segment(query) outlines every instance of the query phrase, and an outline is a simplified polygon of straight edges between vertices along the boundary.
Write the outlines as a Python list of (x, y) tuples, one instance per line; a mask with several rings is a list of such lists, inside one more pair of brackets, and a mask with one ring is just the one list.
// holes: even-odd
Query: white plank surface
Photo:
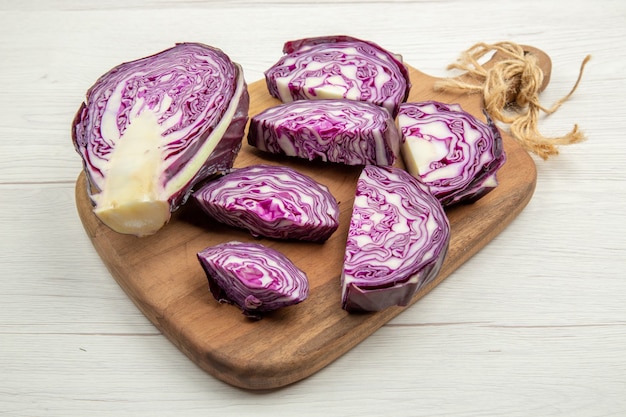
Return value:
[[(231, 1), (115, 0), (106, 2), (70, 0), (0, 2), (0, 416), (204, 416), (208, 415), (257, 416), (626, 416), (626, 169), (626, 117), (623, 104), (626, 93), (626, 3), (619, 1), (368, 1)], [(542, 48), (553, 58), (552, 82), (541, 98), (549, 105), (570, 90), (584, 55), (593, 55), (578, 91), (557, 113), (541, 121), (544, 133), (561, 134), (578, 122), (589, 138), (585, 143), (562, 149), (561, 155), (548, 161), (537, 160), (538, 185), (531, 203), (503, 233), (429, 295), (330, 366), (299, 383), (273, 392), (251, 393), (228, 386), (198, 369), (146, 320), (109, 275), (84, 233), (74, 207), (73, 185), (82, 165), (70, 142), (70, 122), (88, 87), (111, 66), (164, 49), (179, 41), (199, 41), (218, 46), (243, 65), (248, 82), (256, 81), (279, 57), (283, 41), (308, 36), (342, 33), (369, 39), (403, 55), (407, 62), (428, 74), (446, 76), (445, 66), (473, 43), (509, 40)]]

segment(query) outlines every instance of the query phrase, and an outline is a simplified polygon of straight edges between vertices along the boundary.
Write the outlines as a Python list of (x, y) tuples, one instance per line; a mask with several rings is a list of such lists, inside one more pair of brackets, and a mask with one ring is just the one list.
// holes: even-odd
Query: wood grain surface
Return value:
[[(325, 244), (286, 242), (252, 238), (247, 232), (226, 227), (207, 219), (191, 201), (175, 213), (170, 223), (153, 236), (142, 238), (117, 234), (101, 223), (92, 213), (84, 173), (79, 174), (75, 191), (77, 209), (87, 234), (114, 278), (149, 320), (195, 363), (210, 374), (231, 385), (254, 390), (282, 387), (307, 377), (329, 364), (409, 307), (390, 308), (381, 312), (365, 314), (349, 314), (341, 309), (339, 278), (359, 168), (308, 162), (263, 154), (245, 144), (234, 165), (244, 166), (256, 163), (285, 164), (298, 169), (329, 187), (341, 205), (340, 228)], [(276, 312), (259, 321), (248, 320), (235, 306), (217, 303), (209, 292), (206, 278), (196, 258), (196, 253), (205, 247), (229, 240), (257, 241), (281, 251), (308, 275), (312, 289), (306, 302)], [(503, 230), (521, 211), (533, 196), (536, 180), (535, 161), (513, 140), (503, 133), (507, 162), (498, 174), (499, 186), (480, 201), (448, 210), (452, 229), (449, 253), (437, 278), (414, 297), (412, 304), (428, 293)], [(467, 111), (483, 119), (480, 97), (435, 93), (432, 87), (436, 79), (410, 67), (412, 86), (409, 101), (436, 100), (459, 103)], [(251, 115), (279, 102), (268, 95), (264, 80), (250, 84)], [(539, 54), (548, 74), (550, 66), (545, 55)]]

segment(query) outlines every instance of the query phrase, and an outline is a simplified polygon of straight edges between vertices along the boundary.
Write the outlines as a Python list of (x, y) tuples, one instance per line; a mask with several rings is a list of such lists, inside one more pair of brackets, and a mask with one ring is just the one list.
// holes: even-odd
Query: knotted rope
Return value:
[[(539, 94), (543, 86), (544, 74), (535, 56), (524, 51), (523, 47), (511, 42), (502, 42), (494, 44), (479, 43), (462, 53), (457, 62), (448, 66), (449, 70), (455, 69), (465, 71), (471, 81), (463, 81), (463, 78), (441, 80), (435, 86), (436, 91), (475, 93), (482, 94), (485, 108), (491, 117), (509, 126), (511, 134), (527, 151), (534, 153), (545, 160), (549, 157), (558, 154), (558, 146), (577, 143), (586, 139), (576, 123), (572, 130), (563, 136), (547, 137), (541, 134), (538, 127), (540, 112), (552, 114), (566, 101), (570, 98), (579, 85), (585, 66), (592, 56), (586, 56), (581, 65), (578, 79), (570, 92), (549, 108), (542, 106), (539, 100)], [(487, 68), (478, 62), (482, 57), (494, 51), (500, 53), (504, 58), (495, 62)]]

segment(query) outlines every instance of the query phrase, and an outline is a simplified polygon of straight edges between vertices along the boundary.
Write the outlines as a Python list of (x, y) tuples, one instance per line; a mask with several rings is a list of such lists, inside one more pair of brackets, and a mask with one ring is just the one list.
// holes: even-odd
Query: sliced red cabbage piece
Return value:
[(262, 314), (302, 302), (308, 297), (309, 289), (308, 279), (305, 273), (296, 266), (283, 254), (276, 250), (257, 243), (246, 243), (231, 241), (210, 247), (198, 252), (197, 257), (207, 276), (210, 291), (216, 300), (237, 305), (241, 308), (244, 314), (252, 318), (261, 318)]
[(150, 56), (118, 65), (100, 77), (89, 90), (73, 121), (72, 138), (76, 150), (81, 156), (88, 183), (88, 192), (94, 205), (94, 212), (107, 226), (120, 233), (142, 236), (153, 234), (168, 222), (172, 212), (185, 202), (191, 192), (193, 185), (212, 175), (230, 169), (240, 149), (248, 116), (249, 96), (241, 67), (219, 49), (199, 43), (180, 43), (171, 48)]
[(352, 215), (348, 235), (341, 279), (342, 291), (342, 308), (349, 312), (379, 311), (388, 307), (408, 305), (417, 291), (437, 276), (448, 250), (450, 235), (449, 221), (440, 203), (430, 192), (427, 186), (404, 170), (392, 167), (365, 166), (358, 180)]
[(354, 165), (374, 164), (379, 165), (393, 165), (400, 154), (400, 145), (401, 137), (394, 120), (386, 109), (370, 103), (341, 99), (326, 99), (324, 100), (303, 100), (286, 103), (269, 108), (252, 117), (247, 137), (249, 144), (263, 151), (311, 160), (319, 160)]
[(384, 107), (395, 117), (398, 104), (406, 100), (411, 86), (408, 71), (400, 56), (392, 53), (372, 42), (348, 36), (339, 35), (307, 38), (286, 42), (283, 48), (284, 55), (264, 73), (270, 94), (284, 102), (305, 99), (317, 99), (342, 98), (369, 102)]
[(403, 103), (399, 109), (397, 120), (403, 138), (402, 155), (408, 171), (429, 186), (432, 192), (445, 207), (460, 203), (473, 203), (498, 186), (496, 174), (506, 161), (502, 137), (497, 127), (485, 112), (487, 123), (483, 122), (464, 110), (457, 104), (447, 104), (435, 101), (426, 101), (417, 103)]
[(261, 164), (235, 169), (229, 173), (217, 179), (210, 181), (192, 195), (207, 215), (225, 224), (249, 230), (253, 236), (261, 236), (278, 239), (291, 239), (318, 242), (326, 241), (339, 226), (339, 209), (337, 201), (326, 186), (317, 182), (310, 177), (286, 166)]

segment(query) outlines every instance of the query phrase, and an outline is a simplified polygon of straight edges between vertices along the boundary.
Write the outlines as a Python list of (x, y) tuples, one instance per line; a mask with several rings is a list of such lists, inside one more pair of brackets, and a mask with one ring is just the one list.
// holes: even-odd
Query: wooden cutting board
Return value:
[[(206, 218), (192, 201), (175, 213), (170, 223), (153, 236), (142, 238), (118, 234), (102, 224), (92, 212), (84, 174), (79, 175), (76, 186), (76, 205), (83, 225), (95, 248), (117, 282), (149, 320), (197, 365), (215, 377), (229, 384), (248, 389), (269, 389), (284, 386), (307, 377), (331, 363), (408, 307), (397, 307), (370, 314), (350, 314), (341, 309), (340, 277), (356, 182), (361, 169), (265, 155), (247, 145), (246, 140), (234, 166), (245, 166), (257, 163), (284, 164), (298, 169), (329, 187), (340, 204), (340, 227), (326, 243), (282, 242), (253, 238), (247, 232), (220, 225)], [(207, 280), (195, 254), (205, 247), (230, 240), (257, 241), (281, 251), (309, 276), (310, 296), (303, 303), (277, 311), (258, 321), (247, 319), (236, 306), (217, 303), (208, 290)], [(499, 186), (478, 202), (450, 209), (451, 237), (449, 252), (438, 277), (414, 297), (413, 304), (435, 287), (503, 230), (522, 210), (531, 198), (537, 181), (534, 160), (509, 135), (503, 134), (507, 161), (498, 174)], [(459, 103), (467, 111), (484, 120), (479, 96), (455, 95), (435, 93), (432, 85), (438, 80), (410, 67), (412, 86), (409, 101), (435, 100)], [(279, 102), (268, 95), (264, 79), (249, 85), (251, 116)], [(530, 48), (538, 57), (548, 80), (550, 72), (550, 59), (540, 51)]]

